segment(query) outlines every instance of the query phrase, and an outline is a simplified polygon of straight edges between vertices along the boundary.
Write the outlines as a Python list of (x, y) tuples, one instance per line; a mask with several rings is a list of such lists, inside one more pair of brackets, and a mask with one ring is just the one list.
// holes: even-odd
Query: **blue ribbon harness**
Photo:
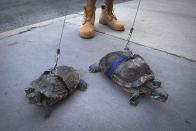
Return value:
[(130, 59), (131, 59), (131, 57), (125, 56), (121, 56), (119, 57), (112, 62), (112, 63), (107, 69), (104, 73), (105, 75), (111, 79), (113, 73), (117, 68), (118, 66), (124, 62), (125, 62)]

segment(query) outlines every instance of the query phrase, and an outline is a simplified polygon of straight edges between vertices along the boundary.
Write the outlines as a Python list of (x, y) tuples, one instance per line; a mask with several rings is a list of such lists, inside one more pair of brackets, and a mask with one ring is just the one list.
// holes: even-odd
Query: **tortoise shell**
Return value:
[[(141, 86), (148, 81), (154, 80), (154, 78), (155, 78), (153, 73), (146, 62), (144, 60), (141, 56), (137, 55), (133, 55), (131, 58), (124, 62), (119, 65), (113, 73), (111, 79), (117, 84), (122, 87), (127, 88), (139, 87)], [(130, 57), (128, 53), (126, 52), (120, 51), (116, 51), (118, 52), (112, 52), (103, 57), (100, 61), (99, 66), (104, 73), (114, 61), (120, 57), (125, 56)]]
[(56, 70), (52, 71), (55, 73), (51, 73), (52, 69), (49, 69), (49, 71), (45, 71), (38, 79), (34, 80), (31, 84), (34, 89), (49, 98), (62, 98), (66, 97), (69, 93), (72, 93), (79, 83), (79, 75), (75, 69), (71, 67), (65, 66), (60, 66), (56, 68)]

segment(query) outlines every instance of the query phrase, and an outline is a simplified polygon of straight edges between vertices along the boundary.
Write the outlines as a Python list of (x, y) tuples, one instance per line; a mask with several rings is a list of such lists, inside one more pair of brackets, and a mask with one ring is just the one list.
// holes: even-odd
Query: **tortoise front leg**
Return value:
[(47, 103), (45, 99), (42, 103), (45, 113), (44, 116), (46, 118), (50, 116), (51, 112), (51, 108)]
[(84, 80), (80, 80), (79, 85), (78, 83), (77, 89), (79, 89), (81, 91), (85, 91), (86, 90), (88, 85), (87, 84)]
[(35, 89), (31, 87), (27, 88), (25, 90), (26, 95), (30, 94), (30, 93), (34, 92)]
[(131, 94), (129, 102), (131, 105), (137, 106), (139, 102), (139, 98), (140, 94), (139, 91), (135, 91), (135, 92)]
[(93, 65), (89, 66), (89, 70), (92, 74), (93, 73), (101, 72), (101, 70), (100, 66), (96, 64), (91, 64)]

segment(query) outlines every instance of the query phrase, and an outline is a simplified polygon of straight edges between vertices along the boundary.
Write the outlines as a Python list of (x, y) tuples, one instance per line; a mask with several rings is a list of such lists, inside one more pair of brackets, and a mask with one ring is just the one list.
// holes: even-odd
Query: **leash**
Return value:
[(127, 42), (125, 46), (124, 50), (128, 51), (131, 56), (133, 55), (133, 54), (129, 47), (130, 43), (130, 39), (132, 38), (133, 30), (134, 32), (134, 27), (138, 13), (140, 7), (141, 1), (142, 0), (139, 0), (139, 1), (136, 12), (134, 18), (132, 25), (129, 32), (127, 40), (126, 39)]
[(67, 8), (65, 12), (65, 16), (63, 21), (63, 25), (62, 25), (60, 38), (58, 44), (57, 50), (56, 53), (56, 57), (55, 64), (53, 68), (53, 70), (56, 70), (56, 68), (58, 64), (59, 58), (60, 60), (61, 51), (61, 47), (62, 39), (64, 31), (64, 29), (67, 17), (69, 9), (70, 1), (72, 0), (69, 0), (67, 4)]
[(129, 32), (127, 40), (126, 40), (127, 42), (125, 46), (124, 50), (128, 52), (130, 56), (121, 56), (115, 59), (111, 64), (106, 70), (104, 73), (107, 77), (111, 79), (112, 77), (113, 72), (118, 68), (118, 66), (124, 62), (125, 62), (130, 59), (132, 59), (138, 57), (138, 55), (132, 53), (132, 52), (129, 47), (130, 39), (132, 38), (133, 30), (134, 32), (134, 27), (138, 13), (141, 2), (141, 0), (139, 0), (139, 1), (136, 12), (134, 18), (132, 25)]

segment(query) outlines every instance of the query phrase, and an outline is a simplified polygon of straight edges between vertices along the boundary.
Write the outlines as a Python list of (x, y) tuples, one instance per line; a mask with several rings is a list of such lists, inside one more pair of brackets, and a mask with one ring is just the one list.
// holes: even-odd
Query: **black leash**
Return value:
[(55, 70), (58, 64), (59, 58), (60, 60), (61, 51), (61, 47), (62, 39), (64, 31), (65, 23), (66, 23), (66, 19), (68, 14), (70, 2), (72, 0), (69, 0), (67, 4), (67, 8), (65, 12), (65, 15), (62, 27), (60, 38), (58, 45), (57, 52), (56, 50), (57, 55), (56, 53), (56, 59), (55, 64), (53, 68), (53, 70)]
[(136, 18), (138, 14), (139, 8), (140, 8), (141, 0), (139, 0), (139, 1), (136, 12), (133, 23), (130, 29), (127, 40), (126, 39), (127, 42), (124, 49), (128, 51), (130, 54), (130, 55), (134, 55), (133, 54), (131, 51), (128, 46), (129, 46), (130, 40), (132, 36), (134, 29), (135, 21), (136, 23)]

